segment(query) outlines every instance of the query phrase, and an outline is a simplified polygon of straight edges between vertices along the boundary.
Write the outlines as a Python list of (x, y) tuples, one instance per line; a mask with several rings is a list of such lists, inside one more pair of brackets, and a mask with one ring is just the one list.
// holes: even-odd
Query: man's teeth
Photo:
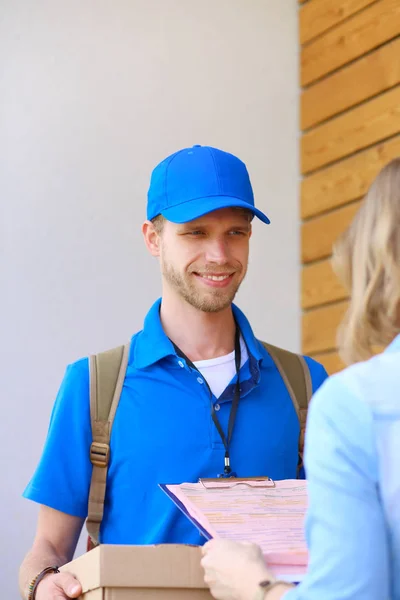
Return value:
[(230, 277), (230, 274), (226, 274), (224, 275), (217, 276), (213, 275), (202, 275), (203, 278), (209, 279), (215, 281), (221, 281), (225, 280)]

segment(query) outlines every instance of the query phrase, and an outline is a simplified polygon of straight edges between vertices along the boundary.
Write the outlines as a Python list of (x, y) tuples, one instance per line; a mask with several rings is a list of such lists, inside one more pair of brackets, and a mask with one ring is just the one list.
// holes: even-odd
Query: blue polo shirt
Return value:
[[(223, 470), (225, 449), (211, 417), (209, 392), (204, 380), (177, 355), (172, 344), (163, 331), (159, 315), (161, 299), (153, 305), (146, 318), (143, 330), (132, 337), (126, 376), (111, 435), (111, 454), (101, 534), (102, 543), (125, 544), (187, 543), (202, 544), (205, 540), (158, 487), (159, 483), (195, 482), (201, 477), (215, 477)], [(245, 477), (267, 475), (275, 479), (295, 478), (298, 458), (299, 422), (290, 397), (280, 375), (267, 351), (255, 337), (245, 315), (234, 305), (233, 311), (248, 350), (249, 358), (240, 370), (241, 396), (230, 448), (231, 464), (237, 475)], [(71, 515), (86, 518), (92, 467), (89, 458), (91, 439), (88, 359), (83, 359), (67, 367), (52, 413), (47, 439), (39, 465), (24, 493), (25, 497)], [(212, 397), (212, 402), (218, 405), (218, 418), (226, 433), (235, 386), (236, 376), (219, 398)], [(314, 392), (327, 376), (323, 367), (308, 357)]]

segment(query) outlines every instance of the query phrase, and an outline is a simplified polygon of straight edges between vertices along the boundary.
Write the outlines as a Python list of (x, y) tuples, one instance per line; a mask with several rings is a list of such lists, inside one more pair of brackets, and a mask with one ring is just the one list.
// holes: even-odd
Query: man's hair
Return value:
[(161, 234), (166, 220), (163, 216), (164, 215), (159, 214), (151, 220), (152, 223), (155, 229), (158, 234)]
[(361, 207), (350, 226), (335, 244), (333, 255), (333, 268), (351, 295), (348, 312), (339, 331), (339, 346), (341, 354), (347, 364), (369, 358), (374, 352), (373, 348), (387, 346), (400, 331), (399, 315), (400, 297), (400, 159), (394, 159), (378, 175), (369, 190)]
[[(166, 220), (164, 216), (160, 214), (153, 218), (151, 221), (154, 226), (155, 229), (158, 234), (161, 234)], [(232, 207), (236, 210), (239, 211), (248, 217), (249, 222), (250, 222), (254, 219), (254, 214), (249, 210), (245, 208), (237, 207)]]

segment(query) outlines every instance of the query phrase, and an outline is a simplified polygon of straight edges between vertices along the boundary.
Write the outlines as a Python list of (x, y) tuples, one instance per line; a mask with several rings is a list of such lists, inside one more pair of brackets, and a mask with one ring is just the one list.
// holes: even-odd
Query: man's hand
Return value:
[(36, 594), (36, 600), (62, 600), (78, 598), (82, 593), (82, 588), (78, 580), (71, 573), (60, 573), (56, 574), (52, 574), (48, 575), (38, 584)]
[[(28, 596), (29, 584), (37, 574), (50, 565), (64, 565), (72, 560), (83, 524), (84, 519), (61, 512), (46, 506), (42, 505), (39, 511), (38, 526), (33, 546), (26, 556), (20, 568), (19, 577), (19, 585), (21, 596), (25, 600)], [(81, 586), (73, 574), (67, 573), (47, 574), (38, 584), (36, 592), (36, 600), (63, 600), (70, 598), (78, 598), (81, 593)]]
[(205, 572), (205, 581), (214, 597), (219, 600), (249, 600), (253, 598), (259, 584), (262, 580), (273, 579), (267, 568), (260, 548), (255, 544), (218, 539), (213, 539), (202, 547), (203, 557), (201, 563)]

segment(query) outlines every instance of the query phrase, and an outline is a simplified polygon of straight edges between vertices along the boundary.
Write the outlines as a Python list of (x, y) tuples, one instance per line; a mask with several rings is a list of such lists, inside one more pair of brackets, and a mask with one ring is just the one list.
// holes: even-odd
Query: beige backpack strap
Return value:
[(87, 529), (93, 546), (99, 544), (99, 532), (103, 516), (108, 467), (110, 455), (110, 440), (111, 430), (123, 385), (129, 356), (129, 344), (99, 354), (90, 356), (89, 361), (90, 387), (90, 411), (92, 431), (92, 442), (90, 450), (90, 459), (93, 466), (88, 505)]
[(308, 405), (312, 395), (312, 381), (308, 365), (303, 356), (288, 351), (266, 343), (262, 342), (273, 360), (286, 386), (298, 416), (300, 425), (299, 452), (300, 461), (298, 467), (298, 473), (302, 466), (305, 433)]

